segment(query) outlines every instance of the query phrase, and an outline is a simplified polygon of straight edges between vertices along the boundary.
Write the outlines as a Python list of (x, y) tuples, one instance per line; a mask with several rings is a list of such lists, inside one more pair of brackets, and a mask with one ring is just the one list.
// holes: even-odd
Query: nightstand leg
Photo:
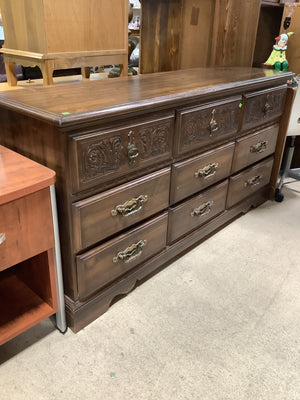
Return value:
[(16, 63), (14, 62), (9, 61), (7, 57), (5, 55), (4, 57), (5, 65), (7, 80), (8, 85), (11, 86), (17, 86), (17, 78), (15, 72), (15, 67)]
[(82, 80), (88, 80), (90, 77), (90, 68), (88, 67), (83, 67), (81, 68)]
[(59, 330), (63, 333), (65, 333), (67, 329), (66, 320), (65, 309), (64, 294), (62, 272), (62, 268), (60, 246), (59, 233), (57, 213), (55, 186), (51, 184), (50, 188), (50, 192), (53, 222), (55, 243), (54, 256), (55, 265), (56, 281), (57, 285), (58, 307), (58, 311), (56, 314), (56, 325)]
[(53, 80), (53, 76), (54, 68), (53, 60), (45, 60), (47, 61), (42, 61), (39, 65), (40, 68), (42, 73), (43, 79), (43, 85), (45, 86), (54, 84)]

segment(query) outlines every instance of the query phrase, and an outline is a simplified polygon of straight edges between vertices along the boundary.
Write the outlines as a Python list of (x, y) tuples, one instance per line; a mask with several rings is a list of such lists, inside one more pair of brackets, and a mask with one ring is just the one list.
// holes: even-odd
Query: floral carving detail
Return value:
[(119, 169), (120, 161), (120, 153), (122, 146), (120, 137), (113, 137), (115, 138), (106, 139), (90, 145), (83, 150), (83, 180), (90, 179), (96, 175), (105, 173)]
[(141, 159), (146, 159), (150, 157), (157, 156), (165, 153), (169, 151), (169, 142), (170, 128), (170, 124), (161, 125), (152, 127), (147, 127), (141, 130), (139, 135), (140, 139), (140, 149)]
[[(253, 121), (258, 121), (267, 116), (273, 116), (280, 114), (282, 109), (285, 96), (285, 92), (270, 93), (266, 96), (254, 97), (247, 100), (247, 111), (245, 119), (245, 123), (253, 123)], [(270, 108), (269, 113), (265, 113), (265, 108), (267, 103)]]
[(208, 140), (211, 136), (215, 137), (236, 131), (238, 127), (239, 117), (239, 110), (236, 103), (230, 103), (216, 109), (214, 117), (218, 126), (218, 130), (212, 135), (211, 128), (212, 108), (204, 109), (182, 115), (182, 124), (181, 147), (189, 146), (194, 143), (198, 143), (202, 141)]
[(106, 135), (100, 135), (90, 140), (77, 143), (78, 149), (78, 154), (82, 154), (79, 158), (79, 178), (81, 183), (86, 183), (102, 177), (107, 180), (106, 174), (116, 177), (120, 175), (124, 175), (126, 171), (140, 167), (143, 160), (149, 160), (159, 156), (163, 157), (171, 151), (170, 146), (170, 139), (172, 124), (170, 120), (159, 123), (155, 122), (146, 124), (135, 127), (129, 132), (129, 137), (127, 128), (120, 128), (118, 132), (114, 132), (112, 137), (110, 132)]

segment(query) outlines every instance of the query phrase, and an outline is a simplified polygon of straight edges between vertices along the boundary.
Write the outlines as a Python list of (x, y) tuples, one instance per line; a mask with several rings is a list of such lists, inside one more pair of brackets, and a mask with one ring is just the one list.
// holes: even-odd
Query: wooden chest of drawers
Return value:
[(56, 170), (65, 292), (69, 327), (77, 331), (106, 311), (114, 298), (131, 290), (137, 282), (234, 218), (269, 198), (270, 183), (274, 186), (278, 171), (278, 154), (281, 154), (284, 132), (282, 113), (289, 111), (286, 100), (287, 82), (293, 74), (257, 69), (231, 68), (212, 68), (179, 71), (106, 81), (72, 84), (10, 92), (0, 96), (0, 142)]

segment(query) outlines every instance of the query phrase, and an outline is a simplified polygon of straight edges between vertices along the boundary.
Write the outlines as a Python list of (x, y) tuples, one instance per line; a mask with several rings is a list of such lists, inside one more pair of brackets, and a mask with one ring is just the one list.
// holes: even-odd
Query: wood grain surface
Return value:
[(7, 268), (46, 250), (54, 247), (54, 239), (51, 207), (49, 189), (46, 188), (39, 191), (7, 203), (0, 206), (0, 232), (6, 234), (6, 240), (1, 244), (0, 257), (0, 271)]
[(181, 18), (182, 0), (170, 0), (156, 1), (154, 6), (153, 1), (147, 1), (143, 0), (141, 3), (141, 14), (142, 22), (141, 29), (140, 62), (140, 73), (144, 74), (162, 71), (169, 71), (178, 69), (178, 61), (180, 34), (182, 28), (181, 23)]
[(0, 146), (0, 205), (50, 186), (55, 183), (55, 172), (17, 153), (2, 146)]
[(183, 3), (181, 29), (178, 66), (181, 69), (185, 69), (197, 67), (205, 67), (210, 65), (211, 46), (211, 42), (213, 30), (214, 20), (215, 2), (210, 0), (185, 0)]
[(236, 91), (254, 89), (265, 82), (269, 85), (277, 85), (284, 84), (293, 75), (289, 72), (284, 73), (271, 70), (244, 68), (234, 68), (218, 67), (214, 68), (199, 68), (122, 78), (114, 80), (103, 80), (99, 81), (64, 84), (50, 87), (31, 87), (24, 90), (1, 92), (0, 99), (0, 104), (24, 114), (28, 114), (36, 118), (50, 121), (60, 125), (66, 125), (107, 117), (113, 114), (123, 114), (157, 108), (162, 104), (166, 106), (181, 102), (188, 97), (190, 101), (199, 97), (206, 98), (213, 97), (225, 90)]
[(242, 66), (251, 66), (254, 50), (258, 21), (260, 6), (260, 0), (245, 0), (241, 1), (229, 0), (216, 0), (213, 36), (212, 38), (211, 65)]
[[(284, 12), (282, 18), (282, 24), (280, 33), (289, 32), (294, 32), (294, 35), (290, 37), (287, 46), (286, 56), (289, 63), (289, 70), (293, 72), (298, 75), (300, 74), (300, 48), (299, 44), (300, 26), (300, 4), (290, 4), (286, 3), (284, 8)], [(290, 27), (286, 31), (283, 26), (285, 18), (291, 14), (291, 20)]]
[(102, 50), (127, 49), (128, 0), (90, 0), (87, 5), (86, 0), (0, 0), (0, 6), (2, 14), (5, 36), (5, 48), (40, 53), (51, 53)]

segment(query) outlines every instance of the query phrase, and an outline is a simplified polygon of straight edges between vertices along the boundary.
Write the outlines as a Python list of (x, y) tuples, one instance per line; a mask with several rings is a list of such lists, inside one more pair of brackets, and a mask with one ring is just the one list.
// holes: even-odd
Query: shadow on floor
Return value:
[(4, 363), (10, 359), (28, 348), (33, 345), (37, 342), (51, 333), (56, 330), (54, 322), (49, 318), (16, 337), (8, 342), (4, 344), (0, 347), (0, 365)]

